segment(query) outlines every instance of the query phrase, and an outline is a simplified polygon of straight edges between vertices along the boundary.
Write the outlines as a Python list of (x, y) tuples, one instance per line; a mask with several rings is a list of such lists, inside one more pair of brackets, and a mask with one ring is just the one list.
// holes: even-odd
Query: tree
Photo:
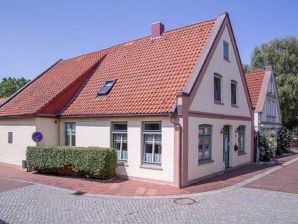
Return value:
[(295, 37), (287, 37), (280, 39), (276, 39), (268, 43), (263, 44), (260, 46), (255, 48), (252, 55), (251, 61), (251, 65), (253, 69), (264, 69), (266, 65), (271, 65), (276, 75), (276, 81), (280, 103), (283, 121), (284, 125), (291, 128), (293, 119), (295, 117), (298, 115), (298, 39)]
[(7, 78), (3, 78), (1, 82), (0, 83), (0, 98), (3, 98), (8, 97), (15, 93), (16, 92), (28, 83), (30, 80), (25, 79), (24, 77), (18, 78), (9, 77)]

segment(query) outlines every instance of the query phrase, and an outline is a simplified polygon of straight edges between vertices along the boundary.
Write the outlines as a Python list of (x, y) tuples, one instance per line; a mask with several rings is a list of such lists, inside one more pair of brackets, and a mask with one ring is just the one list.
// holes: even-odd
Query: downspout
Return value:
[(178, 128), (179, 136), (179, 140), (178, 138), (179, 144), (179, 162), (178, 166), (179, 172), (179, 176), (178, 180), (179, 184), (179, 188), (183, 187), (182, 186), (182, 178), (183, 170), (181, 166), (182, 162), (182, 127), (180, 123), (172, 119), (175, 117), (175, 112), (177, 112), (177, 99), (176, 101), (175, 110), (171, 113), (170, 114), (170, 121), (173, 125), (174, 123), (174, 128)]

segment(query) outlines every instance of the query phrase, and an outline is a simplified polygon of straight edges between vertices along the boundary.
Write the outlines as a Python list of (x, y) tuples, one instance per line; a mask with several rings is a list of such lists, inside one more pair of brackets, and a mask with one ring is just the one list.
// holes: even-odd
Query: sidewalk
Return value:
[[(121, 195), (124, 196), (151, 196), (174, 195), (193, 193), (197, 193), (220, 189), (234, 185), (265, 171), (270, 168), (277, 165), (282, 164), (298, 156), (297, 154), (279, 158), (278, 158), (276, 164), (265, 163), (261, 164), (250, 164), (227, 172), (223, 174), (203, 181), (191, 186), (181, 189), (176, 188), (172, 186), (133, 180), (129, 180), (117, 179), (109, 183), (102, 183), (86, 179), (47, 175), (43, 175), (35, 173), (27, 172), (19, 167), (2, 163), (0, 163), (0, 180), (2, 184), (3, 178), (4, 178), (42, 184), (78, 191), (94, 194)], [(258, 180), (254, 185), (248, 185), (254, 187), (255, 187), (259, 184)], [(265, 183), (261, 185), (264, 187)], [(298, 186), (296, 182), (296, 186)]]

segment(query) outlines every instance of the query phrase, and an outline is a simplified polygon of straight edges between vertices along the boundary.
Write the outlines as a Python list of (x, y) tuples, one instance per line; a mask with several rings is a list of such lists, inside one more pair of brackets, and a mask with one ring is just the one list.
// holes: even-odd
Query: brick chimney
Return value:
[(160, 22), (155, 22), (157, 23), (153, 23), (151, 27), (151, 33), (152, 33), (151, 37), (154, 38), (161, 36), (161, 35), (164, 31), (164, 25)]

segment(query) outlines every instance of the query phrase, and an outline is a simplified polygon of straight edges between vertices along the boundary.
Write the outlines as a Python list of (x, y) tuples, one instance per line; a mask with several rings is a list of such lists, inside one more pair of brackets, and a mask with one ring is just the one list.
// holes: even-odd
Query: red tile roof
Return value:
[(245, 74), (245, 76), (252, 104), (253, 110), (255, 110), (259, 100), (263, 82), (264, 80), (266, 70), (261, 70), (260, 71), (256, 71), (248, 73)]
[[(102, 59), (101, 63), (95, 69), (85, 83), (81, 83), (82, 88), (70, 102), (66, 103), (67, 107), (63, 110), (61, 115), (65, 116), (88, 115), (98, 115), (157, 114), (170, 112), (175, 104), (176, 96), (177, 92), (182, 91), (212, 31), (216, 19), (199, 23), (163, 33), (161, 37), (155, 38), (148, 37), (125, 43), (100, 51), (60, 62), (44, 74), (25, 89), (8, 103), (0, 108), (0, 116), (11, 115), (37, 114), (38, 112), (43, 111), (47, 104), (59, 95), (97, 62)], [(110, 93), (106, 96), (97, 97), (97, 92), (104, 84), (107, 80), (117, 80)]]
[[(35, 80), (14, 97), (8, 100), (8, 102), (0, 108), (0, 116), (9, 116), (32, 115), (37, 114), (40, 110), (44, 110), (46, 105), (53, 100), (62, 93), (78, 79), (104, 56), (104, 52), (98, 52), (89, 54), (67, 60), (63, 60), (59, 62)], [(63, 107), (67, 102), (69, 101), (65, 101)]]

